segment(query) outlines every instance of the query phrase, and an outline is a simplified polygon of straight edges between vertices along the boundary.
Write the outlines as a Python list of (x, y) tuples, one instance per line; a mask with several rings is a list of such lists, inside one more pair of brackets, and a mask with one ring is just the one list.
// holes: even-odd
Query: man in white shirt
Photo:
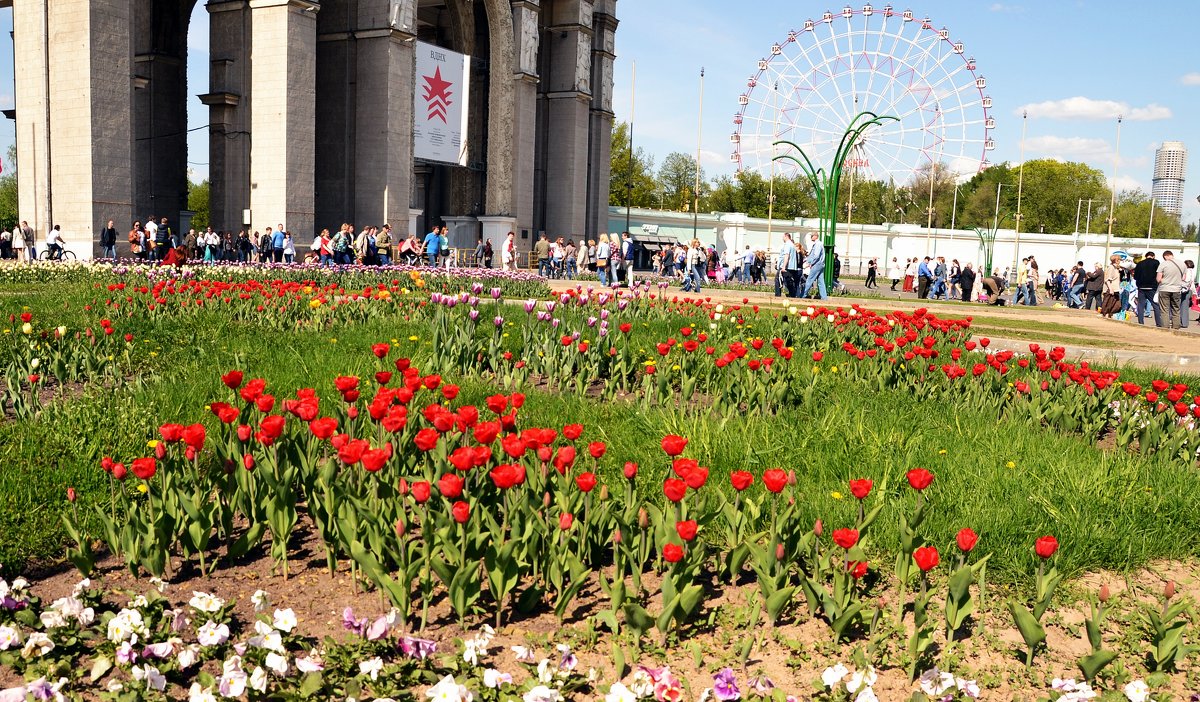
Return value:
[(741, 266), (740, 281), (743, 283), (749, 283), (751, 279), (751, 271), (756, 258), (754, 253), (748, 244), (741, 258)]

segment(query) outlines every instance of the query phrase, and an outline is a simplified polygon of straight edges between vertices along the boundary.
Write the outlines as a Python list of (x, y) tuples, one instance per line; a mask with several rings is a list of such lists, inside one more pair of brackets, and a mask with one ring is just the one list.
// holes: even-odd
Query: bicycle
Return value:
[(38, 260), (45, 261), (64, 261), (62, 260), (73, 261), (77, 259), (76, 255), (71, 251), (64, 248), (59, 250), (57, 254), (48, 248), (44, 248), (38, 255)]

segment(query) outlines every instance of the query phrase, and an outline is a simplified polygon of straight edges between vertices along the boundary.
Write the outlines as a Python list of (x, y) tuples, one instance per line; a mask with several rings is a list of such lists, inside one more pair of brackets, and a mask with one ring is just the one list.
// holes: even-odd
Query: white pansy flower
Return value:
[(367, 676), (372, 680), (376, 680), (383, 667), (383, 661), (380, 657), (375, 657), (359, 663), (359, 674)]
[(200, 612), (209, 613), (214, 613), (220, 610), (224, 606), (225, 602), (220, 598), (210, 594), (197, 591), (193, 591), (193, 596), (189, 601), (189, 605)]
[(197, 635), (199, 643), (204, 646), (211, 646), (223, 644), (228, 640), (230, 633), (228, 626), (223, 623), (218, 624), (212, 621), (208, 621), (198, 629)]
[(879, 702), (878, 698), (870, 687), (866, 687), (854, 698), (854, 702)]
[(261, 589), (255, 591), (251, 598), (256, 613), (265, 612), (270, 606), (269, 594), (265, 591)]
[(148, 601), (146, 597), (142, 595), (138, 595), (128, 602), (128, 607), (131, 609), (140, 609), (148, 606)]
[(274, 628), (286, 632), (291, 632), (297, 625), (297, 618), (292, 608), (282, 610), (276, 609), (274, 614), (273, 623)]
[(217, 702), (217, 699), (213, 693), (211, 687), (202, 687), (197, 683), (193, 683), (189, 691), (188, 702)]
[(1150, 688), (1145, 682), (1139, 679), (1126, 684), (1122, 691), (1130, 702), (1147, 702), (1150, 698)]
[(523, 702), (563, 702), (564, 698), (558, 690), (544, 685), (539, 685), (526, 692), (523, 697)]
[(0, 651), (7, 650), (21, 643), (21, 636), (18, 629), (0, 624)]
[(637, 702), (638, 696), (623, 684), (619, 682), (617, 682), (610, 686), (608, 693), (605, 695), (604, 702)]
[(651, 696), (654, 692), (654, 682), (650, 675), (645, 671), (640, 668), (633, 673), (629, 690), (639, 699)]
[(165, 592), (167, 586), (166, 582), (162, 579), (157, 577), (151, 577), (149, 580), (150, 584), (160, 593)]
[(140, 667), (135, 667), (132, 671), (132, 675), (135, 680), (143, 682), (149, 690), (164, 691), (166, 684), (166, 678), (157, 668), (147, 664)]
[(498, 688), (501, 684), (505, 685), (512, 684), (512, 676), (507, 673), (503, 673), (493, 668), (489, 668), (484, 671), (483, 678), (484, 685), (489, 688), (493, 689)]
[(536, 657), (532, 649), (524, 646), (515, 645), (510, 647), (516, 656), (516, 661), (524, 663), (533, 662), (536, 658)]
[(847, 692), (853, 693), (857, 692), (862, 687), (872, 687), (878, 678), (874, 667), (869, 666), (864, 670), (856, 671), (846, 683)]
[(262, 667), (256, 666), (249, 678), (249, 684), (250, 688), (260, 693), (266, 693), (268, 682), (267, 674)]
[(839, 662), (834, 666), (825, 669), (821, 676), (822, 682), (826, 687), (831, 689), (844, 679), (849, 672), (848, 668)]
[(458, 685), (452, 676), (448, 675), (440, 680), (433, 686), (428, 689), (425, 694), (432, 702), (469, 702), (474, 697), (465, 687)]
[(184, 670), (191, 667), (197, 662), (199, 655), (199, 647), (194, 644), (181, 649), (178, 653), (176, 658), (177, 664), (180, 670)]
[(89, 578), (83, 578), (73, 587), (73, 595), (76, 596), (80, 595), (91, 587), (91, 582)]
[(940, 671), (936, 666), (922, 673), (919, 679), (920, 688), (927, 695), (931, 697), (940, 697), (943, 692), (952, 688), (955, 684), (955, 680), (953, 675)]
[(7, 596), (10, 592), (10, 587), (6, 580), (0, 578), (0, 600)]
[(303, 658), (297, 658), (295, 664), (298, 671), (302, 673), (307, 673), (320, 671), (324, 669), (323, 663), (314, 650), (310, 655)]
[(272, 672), (281, 677), (286, 676), (289, 666), (287, 656), (274, 652), (270, 652), (265, 659), (265, 664)]
[(36, 656), (44, 656), (56, 647), (54, 643), (46, 634), (39, 632), (32, 632), (28, 636), (22, 649), (22, 657), (27, 659)]
[(969, 680), (962, 678), (956, 678), (955, 681), (956, 686), (963, 694), (972, 699), (978, 699), (980, 692), (980, 688), (975, 680)]
[(550, 667), (549, 659), (542, 659), (537, 666), (537, 678), (540, 683), (549, 683), (553, 678), (553, 672)]
[(67, 620), (63, 613), (54, 609), (47, 609), (40, 614), (39, 618), (42, 625), (43, 629), (48, 630), (63, 627), (67, 625)]

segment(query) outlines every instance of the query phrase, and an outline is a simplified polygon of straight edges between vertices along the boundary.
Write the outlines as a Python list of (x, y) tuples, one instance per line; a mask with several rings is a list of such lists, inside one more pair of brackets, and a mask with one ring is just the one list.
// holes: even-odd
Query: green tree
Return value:
[(611, 206), (654, 207), (658, 200), (658, 185), (654, 177), (654, 159), (639, 147), (635, 148), (631, 159), (629, 150), (630, 144), (629, 124), (622, 122), (615, 122), (612, 131), (610, 193), (609, 202)]
[(187, 199), (188, 209), (195, 213), (192, 219), (192, 228), (203, 229), (210, 225), (210, 185), (207, 178), (199, 183), (192, 182), (189, 178), (188, 187), (188, 195)]
[[(663, 190), (662, 196), (666, 209), (681, 211), (691, 211), (693, 200), (698, 166), (693, 156), (679, 152), (671, 152), (663, 161), (658, 173), (658, 181)], [(706, 209), (706, 199), (709, 188), (704, 176), (704, 171), (700, 167), (699, 172), (700, 191), (699, 196), (701, 212)]]
[(18, 194), (16, 168), (17, 166), (15, 145), (9, 145), (4, 173), (0, 177), (0, 229), (9, 230), (13, 229), (18, 222)]
[(1154, 204), (1153, 209), (1153, 224), (1151, 224), (1151, 197), (1139, 188), (1119, 192), (1116, 199), (1116, 218), (1113, 228), (1114, 236), (1133, 238), (1145, 238), (1150, 231), (1150, 238), (1180, 238), (1182, 234), (1179, 220)]

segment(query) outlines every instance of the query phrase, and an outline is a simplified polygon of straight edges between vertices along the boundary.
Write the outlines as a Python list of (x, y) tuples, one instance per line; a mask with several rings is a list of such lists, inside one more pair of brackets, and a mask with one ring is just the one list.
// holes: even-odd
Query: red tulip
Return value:
[(744, 471), (736, 471), (731, 474), (731, 482), (734, 488), (739, 492), (743, 491), (749, 487), (754, 481), (754, 477), (752, 473), (742, 470)]
[(848, 573), (856, 580), (861, 579), (868, 571), (868, 561), (855, 561), (853, 562), (847, 562), (846, 567)]
[(438, 482), (438, 488), (440, 493), (448, 499), (456, 499), (462, 495), (464, 483), (463, 479), (452, 473), (447, 473), (440, 478)]
[(859, 534), (857, 530), (843, 528), (841, 529), (835, 529), (832, 534), (832, 538), (835, 544), (844, 549), (848, 550), (856, 545), (858, 541)]
[(386, 343), (375, 343), (371, 348), (374, 355), (378, 358), (382, 359), (386, 357), (390, 350), (390, 345)]
[(420, 504), (424, 503), (429, 499), (431, 492), (431, 487), (429, 482), (425, 481), (417, 481), (412, 484), (411, 489), (411, 493), (415, 501)]
[(812, 360), (815, 362), (821, 362), (823, 359), (823, 352), (819, 351), (815, 351), (812, 355)]
[[(561, 446), (553, 455), (553, 465), (560, 474), (564, 474), (573, 466), (576, 456), (576, 451), (574, 446)], [(544, 450), (549, 451), (549, 447), (544, 447), (538, 451)]]
[(567, 531), (571, 529), (574, 519), (572, 514), (568, 512), (563, 512), (559, 518), (559, 528), (563, 531)]
[(697, 522), (693, 520), (678, 521), (675, 528), (680, 538), (686, 542), (691, 542), (695, 537), (697, 533)]
[[(145, 457), (132, 460), (130, 468), (134, 475), (141, 480), (148, 480), (154, 476), (156, 472), (156, 463), (154, 458), (150, 457)], [(116, 467), (114, 467), (114, 475), (116, 475)]]
[(911, 487), (918, 491), (923, 491), (932, 483), (934, 476), (931, 472), (923, 468), (915, 468), (908, 471), (906, 475), (908, 481)]
[(770, 492), (777, 494), (781, 492), (787, 483), (787, 474), (781, 469), (776, 468), (765, 471), (763, 475), (763, 480), (764, 484)]
[(281, 415), (269, 415), (260, 420), (260, 428), (263, 433), (272, 440), (277, 439), (282, 435), (285, 424), (285, 418)]
[(460, 524), (464, 524), (468, 521), (470, 514), (470, 508), (469, 504), (463, 501), (457, 501), (452, 508), (452, 515), (455, 521)]
[(436, 429), (427, 428), (419, 431), (414, 438), (414, 443), (418, 449), (424, 452), (431, 451), (437, 444), (440, 437)]
[(453, 401), (458, 395), (460, 390), (458, 385), (446, 384), (441, 387), (441, 391), (444, 398), (448, 401)]
[(588, 446), (589, 454), (595, 459), (601, 458), (605, 453), (607, 449), (606, 444), (602, 442), (591, 442)]
[(856, 499), (863, 500), (868, 496), (873, 486), (873, 481), (869, 479), (854, 479), (849, 481), (849, 487), (852, 494)]
[(359, 378), (355, 376), (339, 376), (334, 379), (336, 389), (343, 395), (348, 392), (354, 390), (358, 387)]
[(242, 424), (237, 427), (236, 434), (240, 442), (245, 442), (249, 441), (253, 433), (252, 427), (248, 425)]
[(670, 563), (676, 563), (681, 560), (684, 554), (682, 546), (670, 543), (663, 546), (663, 559)]
[(957, 533), (956, 541), (959, 548), (965, 553), (970, 552), (976, 545), (978, 538), (977, 534), (971, 528), (964, 528)]
[(522, 407), (526, 398), (526, 397), (523, 393), (515, 392), (510, 395), (511, 404), (514, 409), (518, 409)]
[(206, 437), (205, 427), (201, 424), (197, 423), (185, 427), (182, 432), (182, 439), (185, 444), (197, 452), (202, 451)]
[(524, 476), (524, 469), (510, 464), (501, 464), (492, 469), (489, 473), (489, 476), (496, 487), (503, 490), (508, 489), (523, 482)]
[(633, 480), (636, 476), (639, 468), (638, 464), (634, 462), (627, 462), (624, 464), (623, 471), (624, 477), (629, 480)]
[(1035, 551), (1038, 556), (1044, 559), (1048, 559), (1053, 556), (1057, 550), (1059, 545), (1057, 540), (1054, 536), (1048, 535), (1037, 539), (1035, 543)]
[(663, 491), (666, 497), (672, 502), (678, 503), (682, 500), (686, 493), (687, 485), (681, 480), (673, 478), (669, 478), (664, 481)]
[(703, 487), (706, 482), (709, 473), (708, 468), (698, 466), (687, 473), (683, 478), (688, 487), (694, 490), (698, 490)]
[(390, 451), (383, 448), (377, 448), (366, 451), (362, 454), (361, 461), (363, 466), (367, 471), (376, 472), (382, 469), (390, 456)]
[(237, 419), (239, 415), (239, 410), (227, 403), (221, 402), (214, 402), (209, 405), (211, 412), (223, 423), (227, 424), (231, 423)]
[(235, 390), (241, 386), (244, 376), (242, 371), (238, 370), (232, 370), (220, 376), (222, 381), (228, 388)]
[(482, 422), (475, 427), (473, 434), (476, 441), (480, 444), (485, 445), (493, 443), (501, 430), (501, 425), (497, 422)]
[(327, 417), (311, 420), (309, 423), (310, 432), (319, 439), (324, 440), (329, 439), (337, 430), (338, 423), (337, 418)]
[(486, 398), (485, 403), (489, 410), (495, 414), (500, 415), (504, 413), (508, 406), (508, 397), (503, 395), (497, 394)]
[(688, 440), (678, 435), (668, 435), (663, 437), (661, 444), (662, 449), (668, 456), (675, 457), (682, 454), (686, 447)]
[(572, 441), (579, 439), (582, 434), (584, 428), (582, 424), (570, 424), (563, 427), (562, 432), (564, 437), (569, 440)]
[(264, 394), (255, 399), (254, 403), (257, 409), (261, 412), (267, 413), (273, 409), (275, 402), (274, 396), (268, 394)]
[(359, 462), (365, 453), (369, 448), (369, 442), (362, 439), (354, 439), (347, 442), (338, 449), (338, 456), (341, 461), (348, 465), (353, 465)]
[(253, 454), (247, 453), (243, 455), (242, 463), (245, 470), (250, 471), (254, 469), (255, 465), (255, 460)]
[(913, 554), (913, 558), (920, 569), (926, 572), (937, 566), (939, 562), (939, 556), (936, 548), (927, 546), (916, 549)]
[(180, 441), (184, 427), (180, 424), (169, 423), (159, 426), (160, 435), (165, 442), (170, 443), (174, 443)]
[(377, 383), (382, 386), (387, 384), (392, 380), (393, 374), (389, 371), (377, 371), (374, 376)]
[(596, 476), (590, 472), (585, 472), (577, 476), (575, 481), (577, 486), (582, 492), (587, 493), (591, 492), (595, 487), (597, 483)]
[(66, 492), (66, 496), (69, 502), (74, 503), (77, 497), (75, 489), (72, 487), (68, 487)]
[(423, 384), (426, 389), (431, 390), (437, 389), (442, 382), (441, 375), (433, 374), (423, 378)]

